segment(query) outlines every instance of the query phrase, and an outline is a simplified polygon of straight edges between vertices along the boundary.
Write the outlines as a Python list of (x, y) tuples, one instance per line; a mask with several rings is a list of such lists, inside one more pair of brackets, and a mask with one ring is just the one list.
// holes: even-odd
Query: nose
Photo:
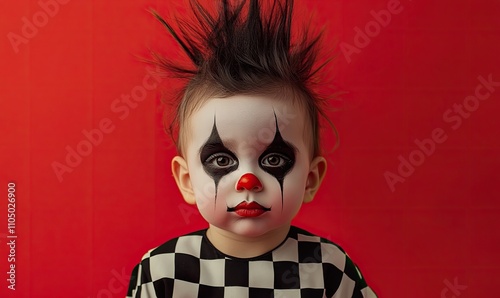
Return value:
[(257, 192), (262, 190), (262, 185), (258, 178), (253, 174), (251, 173), (246, 173), (241, 176), (236, 185), (236, 190), (240, 191), (244, 190), (255, 191)]

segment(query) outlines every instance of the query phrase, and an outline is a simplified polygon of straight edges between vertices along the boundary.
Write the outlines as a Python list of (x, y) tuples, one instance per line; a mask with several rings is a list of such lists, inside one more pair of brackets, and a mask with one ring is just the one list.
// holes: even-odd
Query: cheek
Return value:
[(309, 168), (307, 163), (301, 162), (298, 159), (292, 171), (284, 178), (283, 190), (284, 200), (284, 205), (288, 202), (302, 203), (308, 172)]
[(259, 177), (264, 185), (265, 192), (264, 197), (271, 198), (273, 202), (266, 200), (268, 205), (272, 205), (273, 209), (284, 215), (289, 216), (289, 214), (295, 214), (302, 204), (308, 171), (308, 164), (297, 160), (297, 161), (292, 170), (284, 177), (283, 184), (283, 197), (282, 199), (281, 189), (278, 180), (274, 177), (267, 173), (262, 174)]
[(214, 196), (215, 192), (215, 187), (214, 182), (204, 171), (201, 164), (197, 164), (193, 166), (189, 166), (190, 178), (193, 190), (196, 198), (197, 204), (202, 206), (208, 202), (205, 201), (213, 201)]
[[(235, 189), (235, 179), (231, 173), (222, 178), (217, 187), (217, 191), (216, 192), (214, 180), (206, 174), (204, 173), (196, 178), (201, 182), (195, 192), (197, 209), (205, 220), (209, 223), (216, 226), (229, 228), (231, 223), (231, 219), (228, 215), (227, 208), (241, 202), (245, 198), (238, 195)], [(217, 200), (215, 198), (217, 193)]]
[[(230, 195), (232, 190), (234, 190), (234, 183), (231, 182), (231, 177), (233, 173), (228, 174), (222, 178), (217, 187), (217, 189), (213, 178), (208, 175), (203, 169), (201, 163), (189, 168), (190, 173), (192, 173), (190, 177), (196, 200), (197, 208), (205, 219), (210, 222), (213, 221), (216, 214), (227, 210), (226, 199)], [(217, 201), (216, 198), (216, 193), (217, 195)]]
[(216, 218), (215, 213), (215, 185), (213, 180), (205, 174), (202, 169), (202, 172), (198, 171), (196, 175), (191, 176), (192, 185), (195, 196), (197, 208), (202, 216), (206, 221), (211, 222)]
[(281, 220), (289, 221), (294, 218), (300, 209), (303, 203), (306, 176), (303, 171), (299, 171), (294, 169), (286, 176), (284, 180), (283, 191), (283, 208), (280, 215)]

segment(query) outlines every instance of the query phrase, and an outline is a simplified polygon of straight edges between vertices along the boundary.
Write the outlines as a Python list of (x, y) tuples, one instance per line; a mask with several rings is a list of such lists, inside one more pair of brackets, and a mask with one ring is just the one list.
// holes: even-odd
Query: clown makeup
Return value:
[(238, 167), (238, 161), (236, 156), (229, 149), (225, 147), (218, 133), (216, 125), (216, 120), (214, 116), (214, 122), (211, 134), (208, 139), (201, 149), (200, 156), (200, 160), (206, 173), (214, 179), (215, 187), (215, 193), (214, 204), (216, 203), (217, 195), (217, 190), (220, 179), (224, 176), (237, 169)]
[[(217, 196), (217, 190), (220, 179), (238, 168), (238, 159), (232, 151), (225, 147), (217, 131), (216, 118), (214, 116), (214, 122), (211, 134), (206, 142), (201, 149), (200, 156), (200, 160), (206, 173), (213, 178), (215, 186), (215, 193), (214, 204), (216, 204)], [(294, 147), (283, 139), (279, 130), (278, 122), (276, 114), (274, 112), (275, 124), (275, 135), (273, 141), (259, 157), (259, 167), (276, 178), (280, 186), (282, 199), (281, 204), (283, 209), (283, 181), (285, 176), (292, 168), (295, 162), (295, 158)], [(257, 177), (250, 173), (246, 173), (238, 181), (237, 190), (256, 190), (263, 187)], [(237, 211), (244, 208), (227, 207), (228, 212)], [(256, 208), (266, 211), (270, 211), (270, 208)]]
[(283, 181), (285, 176), (292, 168), (295, 162), (295, 158), (294, 147), (283, 139), (279, 130), (278, 122), (275, 112), (274, 114), (276, 127), (275, 136), (271, 144), (266, 149), (259, 159), (259, 165), (262, 169), (276, 178), (281, 188), (282, 206), (283, 208)]
[[(186, 123), (187, 127), (185, 158), (191, 187), (200, 212), (210, 225), (243, 236), (258, 236), (289, 225), (303, 202), (311, 162), (310, 141), (304, 132), (309, 126), (305, 119), (305, 112), (297, 105), (291, 105), (269, 96), (261, 95), (236, 95), (228, 98), (210, 98), (192, 114)], [(282, 115), (294, 116), (288, 119)]]

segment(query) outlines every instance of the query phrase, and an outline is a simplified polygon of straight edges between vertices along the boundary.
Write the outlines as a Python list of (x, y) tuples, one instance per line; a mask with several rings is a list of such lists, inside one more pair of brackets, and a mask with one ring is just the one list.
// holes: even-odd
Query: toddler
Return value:
[(173, 128), (178, 127), (177, 146), (179, 155), (172, 159), (172, 173), (186, 203), (195, 204), (208, 224), (208, 228), (175, 238), (149, 251), (133, 271), (127, 297), (338, 297), (377, 297), (365, 281), (357, 267), (341, 248), (328, 240), (291, 225), (291, 221), (302, 205), (313, 199), (326, 173), (327, 163), (321, 155), (319, 139), (319, 119), (324, 116), (322, 99), (311, 88), (319, 68), (316, 60), (320, 36), (304, 32), (299, 38), (291, 35), (293, 0), (275, 0), (264, 3), (258, 0), (238, 1), (222, 0), (216, 2), (220, 9), (215, 14), (195, 0), (191, 0), (196, 22), (181, 21), (177, 29), (155, 13), (193, 63), (194, 68), (186, 68), (157, 55), (155, 61), (168, 73), (188, 80), (178, 106)]

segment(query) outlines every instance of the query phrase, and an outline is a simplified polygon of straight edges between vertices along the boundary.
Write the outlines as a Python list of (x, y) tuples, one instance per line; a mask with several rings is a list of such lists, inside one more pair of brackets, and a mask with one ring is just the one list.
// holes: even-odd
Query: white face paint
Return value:
[(238, 235), (252, 237), (261, 236), (271, 231), (289, 224), (300, 208), (303, 201), (310, 164), (309, 140), (305, 136), (304, 131), (308, 126), (304, 119), (306, 114), (295, 105), (287, 105), (283, 102), (269, 96), (237, 95), (227, 98), (214, 98), (207, 100), (201, 108), (193, 113), (188, 120), (185, 157), (188, 165), (188, 169), (198, 208), (203, 217), (212, 225)]

